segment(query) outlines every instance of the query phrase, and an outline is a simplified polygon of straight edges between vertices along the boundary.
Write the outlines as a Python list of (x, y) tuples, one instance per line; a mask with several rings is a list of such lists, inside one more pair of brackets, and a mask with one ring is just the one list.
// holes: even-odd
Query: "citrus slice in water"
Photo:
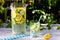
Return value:
[(26, 11), (27, 10), (23, 7), (19, 7), (21, 8), (17, 7), (16, 10), (16, 12), (20, 13), (20, 15), (25, 15)]
[(12, 18), (15, 18), (16, 16), (15, 10), (13, 10), (11, 14)]

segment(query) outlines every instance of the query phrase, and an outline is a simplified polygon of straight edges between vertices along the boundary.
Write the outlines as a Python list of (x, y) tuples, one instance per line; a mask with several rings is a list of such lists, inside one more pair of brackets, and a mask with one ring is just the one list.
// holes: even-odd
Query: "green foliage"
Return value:
[(0, 13), (3, 13), (4, 9), (4, 7), (2, 6), (0, 6)]
[(4, 0), (0, 0), (0, 5), (4, 5), (5, 1)]
[(60, 29), (60, 26), (57, 26), (57, 29)]
[(33, 10), (32, 13), (38, 12), (36, 13), (43, 15), (46, 13), (42, 10)]
[(51, 4), (51, 0), (47, 0), (49, 7)]
[(0, 27), (3, 27), (3, 23), (2, 25), (3, 22), (1, 18), (0, 21)]
[(23, 0), (25, 2), (28, 0)]
[(52, 14), (48, 14), (46, 19), (46, 23), (51, 24), (53, 23), (53, 15)]
[(3, 4), (4, 6), (5, 1), (4, 0), (0, 0), (0, 13), (3, 13), (4, 9)]
[[(37, 14), (40, 14), (40, 18), (42, 16), (42, 19), (41, 19), (44, 22), (48, 24), (47, 27), (48, 27), (48, 29), (51, 29), (50, 25), (53, 23), (55, 23), (53, 21), (55, 21), (53, 20), (53, 17), (54, 16), (53, 13), (51, 12), (48, 13), (48, 12), (46, 12), (46, 10), (43, 8), (42, 9), (35, 9), (32, 11), (33, 14), (36, 14), (37, 13)], [(52, 0), (46, 0), (47, 1), (48, 5), (46, 6), (45, 5), (42, 5), (45, 6), (45, 8), (47, 7), (48, 10), (47, 11), (50, 10), (49, 7), (51, 7), (52, 4), (54, 4), (52, 3)], [(32, 6), (33, 8), (34, 6)], [(42, 9), (44, 9), (43, 11)], [(44, 29), (42, 28), (42, 29)], [(47, 6), (48, 6), (48, 7)], [(37, 15), (38, 16), (38, 15)], [(38, 21), (38, 20), (37, 21)]]
[[(4, 0), (0, 0), (0, 17), (3, 15), (4, 11), (4, 7), (3, 6), (5, 2)], [(0, 26), (3, 26), (3, 22), (1, 18), (0, 19)]]
[(56, 4), (57, 0), (52, 0), (51, 2), (52, 6), (56, 6)]
[(12, 28), (11, 22), (8, 23), (8, 28)]
[(2, 20), (0, 18), (0, 24)]
[[(57, 12), (58, 13), (58, 10), (60, 10), (59, 8), (56, 8), (58, 4), (58, 3), (57, 4), (58, 0), (45, 0), (45, 1), (40, 0), (42, 1), (42, 3), (38, 4), (38, 2), (37, 3), (28, 4), (29, 7), (28, 7), (28, 10), (34, 11), (34, 10), (39, 10), (39, 11), (37, 11), (37, 13), (35, 13), (38, 16), (37, 14), (40, 14), (40, 12), (43, 13), (45, 12), (45, 14), (49, 14), (47, 15), (48, 17), (46, 18), (46, 21), (44, 21), (45, 22), (50, 24), (55, 22), (55, 23), (58, 23), (56, 22), (57, 19), (56, 20), (54, 16), (55, 16), (55, 12)], [(42, 7), (40, 6), (39, 5), (44, 5)], [(38, 6), (36, 6), (34, 4), (38, 5)], [(32, 12), (32, 14), (35, 12)], [(42, 18), (42, 21), (43, 21), (43, 18)], [(40, 9), (38, 8), (41, 7)], [(31, 8), (31, 9), (29, 9), (29, 8)], [(29, 13), (30, 15), (31, 13)], [(49, 19), (50, 16), (50, 19)], [(29, 5), (31, 5), (29, 6)], [(49, 15), (51, 15), (49, 16)], [(31, 7), (30, 7), (31, 6)], [(34, 15), (35, 16), (35, 15)], [(54, 19), (54, 20), (53, 20)]]

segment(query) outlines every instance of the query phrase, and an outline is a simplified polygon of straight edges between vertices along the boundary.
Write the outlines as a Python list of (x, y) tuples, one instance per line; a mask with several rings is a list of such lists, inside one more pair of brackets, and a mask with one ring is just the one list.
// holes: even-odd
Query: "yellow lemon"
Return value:
[(20, 23), (21, 24), (25, 21), (21, 20)]
[(22, 16), (19, 18), (15, 18), (16, 23), (18, 24), (22, 24), (25, 20), (25, 18), (24, 20)]
[(17, 17), (16, 16), (16, 14), (14, 10), (11, 12), (12, 19), (13, 18)]
[(20, 16), (20, 14), (18, 13), (16, 13), (16, 16)]
[(36, 30), (36, 31), (40, 30), (40, 24), (38, 24), (34, 23), (30, 28), (32, 30)]
[(48, 39), (50, 38), (50, 33), (45, 33), (47, 34), (43, 35), (43, 38)]
[(20, 7), (18, 7), (15, 9), (19, 11), (20, 9), (20, 14), (23, 15), (27, 14), (26, 13), (26, 8), (22, 7), (18, 8)]
[(20, 21), (15, 22), (18, 24), (21, 24)]
[(15, 24), (15, 21), (12, 17), (12, 22), (11, 20), (12, 24)]
[(21, 24), (25, 21), (26, 17), (25, 19), (26, 12), (24, 11), (26, 11), (24, 7), (17, 7), (16, 10), (16, 14), (15, 21), (17, 24)]
[(35, 27), (36, 23), (34, 23), (34, 24), (30, 26), (30, 30), (35, 30)]
[(34, 30), (34, 26), (33, 24), (30, 28), (30, 30)]

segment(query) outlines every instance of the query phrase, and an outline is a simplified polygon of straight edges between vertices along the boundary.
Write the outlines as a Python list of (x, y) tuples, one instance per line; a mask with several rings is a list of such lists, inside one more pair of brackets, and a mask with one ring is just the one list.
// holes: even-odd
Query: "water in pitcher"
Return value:
[(17, 2), (17, 6), (16, 4), (13, 4), (11, 7), (11, 17), (12, 29), (13, 34), (22, 34), (26, 33), (26, 7), (21, 4), (20, 7)]

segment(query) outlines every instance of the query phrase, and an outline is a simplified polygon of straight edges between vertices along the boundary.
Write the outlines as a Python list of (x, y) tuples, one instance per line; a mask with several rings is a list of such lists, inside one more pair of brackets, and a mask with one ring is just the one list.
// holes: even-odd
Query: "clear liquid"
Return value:
[(15, 7), (17, 8), (13, 8), (11, 12), (11, 16), (12, 26), (12, 30), (13, 34), (22, 34), (26, 33), (26, 8), (22, 7)]

